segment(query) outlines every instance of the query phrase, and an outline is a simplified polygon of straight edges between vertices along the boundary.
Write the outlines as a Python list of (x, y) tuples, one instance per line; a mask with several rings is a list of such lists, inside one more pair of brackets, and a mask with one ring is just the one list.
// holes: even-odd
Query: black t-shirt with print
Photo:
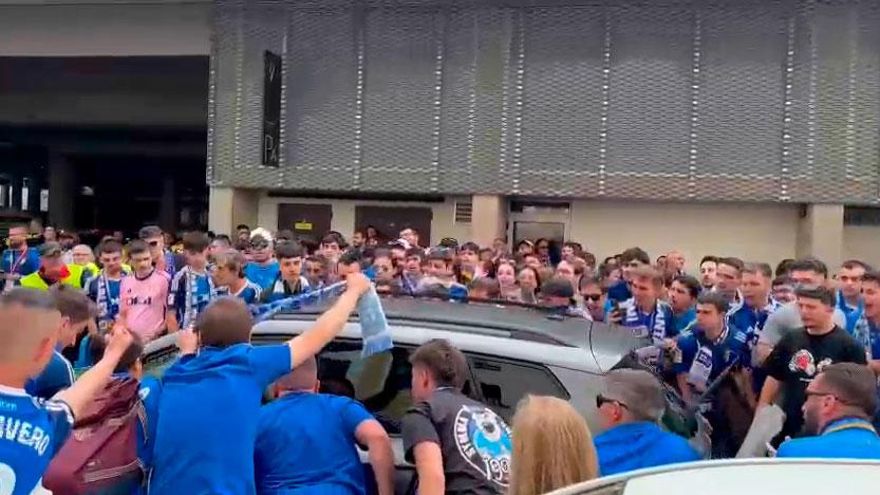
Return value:
[(864, 347), (860, 345), (842, 328), (836, 326), (831, 332), (823, 335), (811, 335), (804, 329), (787, 333), (774, 348), (764, 365), (768, 375), (781, 382), (781, 390), (783, 394), (782, 408), (786, 414), (786, 419), (781, 436), (789, 435), (794, 436), (800, 432), (803, 424), (802, 407), (806, 398), (805, 391), (807, 386), (821, 370), (832, 363), (847, 362), (866, 364), (866, 355)]
[(489, 408), (450, 388), (441, 388), (436, 391), (429, 401), (415, 404), (402, 419), (402, 433), (406, 459), (414, 463), (413, 448), (421, 442), (434, 442), (440, 446), (444, 464), (446, 494), (498, 495), (506, 493), (509, 481), (512, 448), (510, 430), (502, 418)]

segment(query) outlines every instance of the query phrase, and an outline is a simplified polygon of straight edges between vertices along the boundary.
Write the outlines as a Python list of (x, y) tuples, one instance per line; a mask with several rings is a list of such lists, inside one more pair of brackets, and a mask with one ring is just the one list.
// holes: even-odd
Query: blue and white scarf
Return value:
[[(218, 293), (211, 276), (207, 274), (200, 274), (194, 273), (190, 267), (186, 266), (181, 271), (185, 280), (185, 304), (182, 321), (180, 323), (180, 328), (187, 328), (195, 324), (195, 321), (199, 313)], [(198, 295), (196, 288), (196, 281), (197, 277), (205, 277), (208, 284), (208, 293), (205, 295)]]
[[(103, 270), (102, 270), (97, 280), (93, 283), (97, 283), (96, 290), (96, 303), (98, 310), (98, 319), (99, 329), (103, 331), (108, 330), (113, 323), (114, 319), (119, 312), (121, 293), (121, 287), (114, 298), (110, 289), (110, 282)], [(121, 275), (124, 277), (130, 274), (123, 268)]]
[(667, 336), (667, 312), (671, 311), (670, 306), (659, 299), (656, 301), (654, 310), (649, 314), (643, 314), (640, 310), (634, 298), (630, 298), (619, 305), (624, 313), (622, 322), (620, 324), (630, 329), (636, 337), (650, 337), (655, 344), (660, 344)]

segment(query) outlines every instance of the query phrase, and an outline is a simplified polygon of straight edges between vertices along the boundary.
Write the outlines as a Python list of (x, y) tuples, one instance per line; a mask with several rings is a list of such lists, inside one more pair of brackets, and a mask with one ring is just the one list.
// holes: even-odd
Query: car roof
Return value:
[(740, 495), (744, 493), (772, 493), (776, 495), (801, 495), (805, 493), (864, 493), (875, 490), (880, 482), (880, 462), (864, 460), (830, 459), (793, 459), (756, 458), (719, 460), (669, 465), (635, 471), (620, 475), (596, 479), (553, 491), (549, 495), (653, 495), (659, 493), (666, 495), (682, 495), (708, 491), (716, 495)]
[[(578, 317), (552, 318), (549, 312), (536, 307), (513, 304), (467, 303), (418, 298), (383, 298), (382, 303), (395, 342), (418, 345), (432, 338), (445, 338), (469, 351), (532, 361), (596, 373), (603, 373), (619, 363), (628, 352), (637, 346), (630, 332), (602, 323), (597, 323)], [(318, 316), (330, 306), (329, 301), (292, 312), (282, 312), (254, 325), (253, 334), (255, 342), (278, 342), (306, 330)], [(174, 343), (174, 338), (165, 337), (149, 344), (144, 351), (149, 356), (158, 351), (166, 352)], [(355, 314), (340, 335), (344, 338), (360, 338), (360, 328)]]

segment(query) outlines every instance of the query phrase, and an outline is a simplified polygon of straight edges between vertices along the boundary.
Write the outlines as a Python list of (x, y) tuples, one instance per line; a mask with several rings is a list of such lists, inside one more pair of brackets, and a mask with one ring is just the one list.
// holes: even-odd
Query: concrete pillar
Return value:
[(63, 155), (55, 153), (49, 153), (49, 210), (48, 214), (49, 224), (59, 229), (74, 229), (75, 180), (73, 166)]
[(811, 204), (806, 206), (806, 210), (800, 221), (797, 239), (796, 253), (799, 258), (809, 256), (815, 257), (826, 263), (831, 270), (842, 261), (843, 245), (844, 206), (832, 204)]
[(209, 229), (217, 234), (224, 234), (233, 235), (237, 225), (246, 224), (252, 228), (257, 226), (259, 196), (259, 191), (240, 188), (220, 187), (211, 187), (209, 193)]
[(177, 232), (178, 212), (175, 190), (175, 184), (174, 177), (170, 175), (163, 177), (159, 214), (159, 226), (166, 232)]
[(474, 242), (481, 246), (491, 246), (495, 238), (505, 238), (507, 218), (507, 204), (504, 196), (496, 195), (474, 195), (472, 199), (472, 214), (471, 225), (472, 233), (471, 237)]

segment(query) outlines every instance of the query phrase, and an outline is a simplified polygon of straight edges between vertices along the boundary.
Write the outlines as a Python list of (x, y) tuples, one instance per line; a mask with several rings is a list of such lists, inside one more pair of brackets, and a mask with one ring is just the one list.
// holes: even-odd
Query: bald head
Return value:
[(240, 343), (246, 343), (250, 341), (250, 334), (253, 323), (251, 315), (246, 305), (239, 297), (228, 296), (214, 300), (199, 316), (196, 323), (196, 329), (199, 333), (201, 346), (226, 347)]
[(311, 392), (316, 390), (318, 383), (317, 363), (315, 357), (310, 357), (299, 365), (290, 373), (282, 377), (276, 381), (276, 386), (279, 392), (298, 392), (307, 391)]
[(29, 360), (38, 350), (39, 346), (49, 340), (53, 345), (58, 336), (58, 331), (61, 325), (61, 315), (51, 295), (46, 291), (24, 288), (16, 288), (0, 297), (0, 364)]

